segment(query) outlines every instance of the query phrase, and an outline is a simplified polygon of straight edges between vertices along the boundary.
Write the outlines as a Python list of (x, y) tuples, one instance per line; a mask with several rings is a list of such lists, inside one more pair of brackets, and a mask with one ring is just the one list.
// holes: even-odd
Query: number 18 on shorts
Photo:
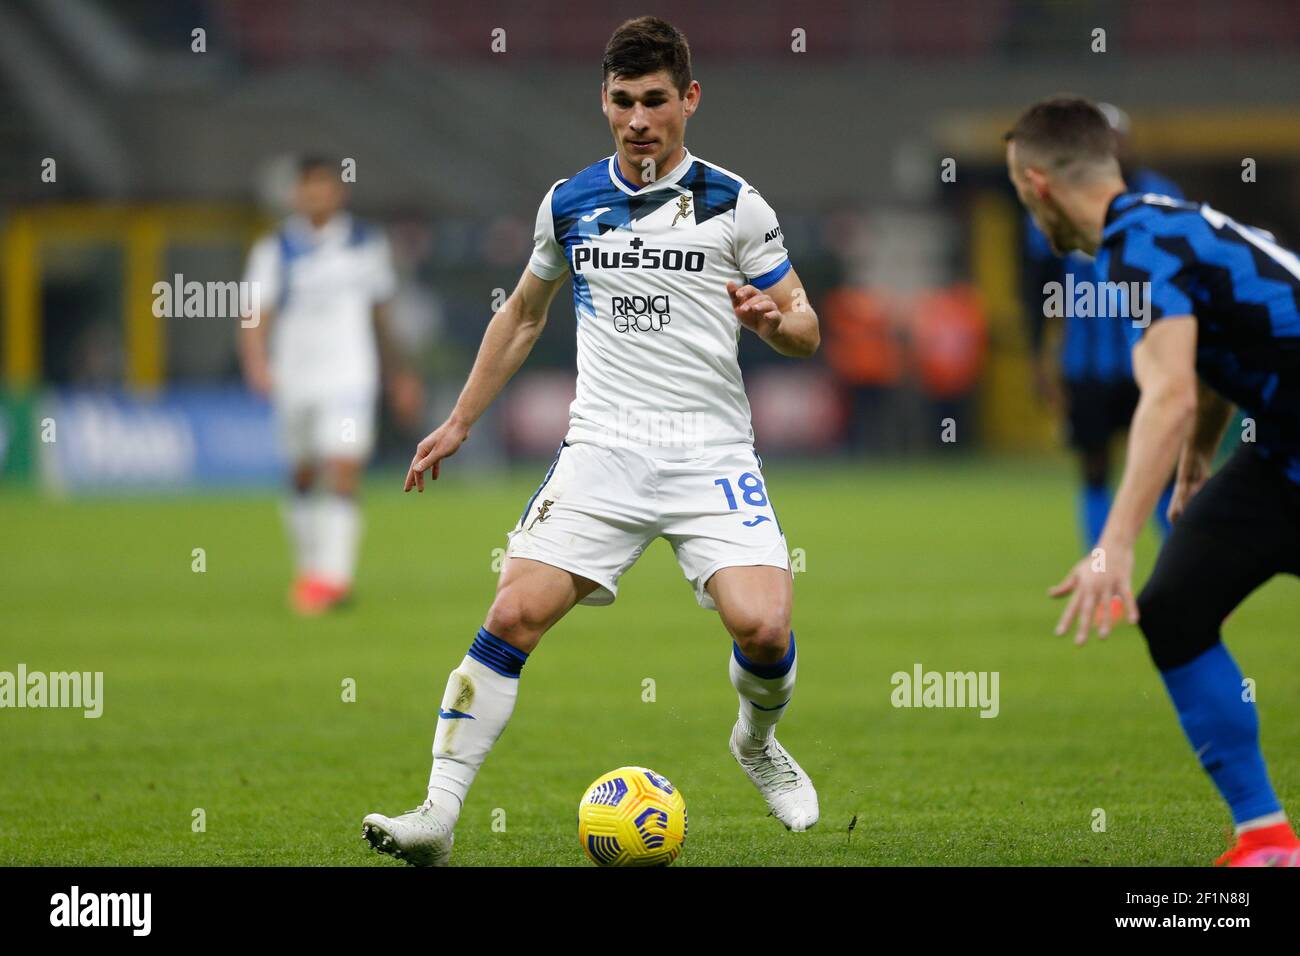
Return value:
[(543, 482), (526, 503), (519, 522), (509, 534), (508, 556), (540, 561), (593, 580), (599, 587), (582, 603), (600, 605), (614, 601), (620, 578), (657, 537), (668, 541), (702, 608), (715, 607), (704, 586), (714, 573), (724, 567), (763, 565), (789, 569), (786, 542), (763, 478), (760, 461), (750, 444), (706, 448), (690, 458), (660, 458), (655, 448), (615, 447), (576, 442), (562, 445)]

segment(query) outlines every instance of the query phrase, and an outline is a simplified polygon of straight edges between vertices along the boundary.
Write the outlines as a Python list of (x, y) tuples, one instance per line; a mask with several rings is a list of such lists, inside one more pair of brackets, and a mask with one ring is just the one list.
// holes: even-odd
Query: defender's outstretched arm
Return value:
[(1091, 555), (1082, 559), (1060, 583), (1048, 592), (1054, 597), (1072, 595), (1055, 629), (1061, 635), (1077, 621), (1075, 644), (1084, 644), (1093, 625), (1095, 608), (1104, 609), (1098, 627), (1099, 637), (1107, 637), (1111, 627), (1109, 609), (1112, 598), (1121, 597), (1130, 623), (1137, 623), (1138, 612), (1131, 588), (1134, 542), (1164, 488), (1193, 425), (1196, 412), (1196, 319), (1191, 315), (1166, 318), (1151, 326), (1133, 352), (1133, 369), (1142, 393), (1131, 423), (1124, 472), (1099, 543), (1100, 563)]

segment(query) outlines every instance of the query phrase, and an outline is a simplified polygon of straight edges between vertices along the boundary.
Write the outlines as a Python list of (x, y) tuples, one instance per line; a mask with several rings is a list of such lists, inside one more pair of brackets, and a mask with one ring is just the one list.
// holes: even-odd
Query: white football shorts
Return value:
[(508, 535), (507, 555), (539, 561), (590, 579), (600, 586), (580, 603), (601, 606), (615, 601), (619, 579), (658, 536), (668, 540), (702, 608), (716, 608), (704, 585), (716, 571), (725, 567), (762, 565), (789, 569), (787, 545), (762, 476), (761, 462), (750, 443), (707, 448), (692, 458), (658, 458), (655, 448), (613, 447), (582, 442), (564, 443), (540, 486), (528, 501), (516, 526)]
[(281, 447), (288, 461), (295, 465), (336, 459), (368, 461), (374, 446), (376, 403), (374, 395), (367, 391), (328, 397), (298, 397), (288, 394), (276, 394), (274, 404)]

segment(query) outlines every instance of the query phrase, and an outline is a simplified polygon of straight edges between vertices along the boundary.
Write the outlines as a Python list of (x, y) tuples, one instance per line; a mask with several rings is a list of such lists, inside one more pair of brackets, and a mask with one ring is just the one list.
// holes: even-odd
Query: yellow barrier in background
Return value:
[(4, 378), (9, 388), (20, 389), (34, 385), (40, 377), (43, 355), (40, 298), (42, 247), (56, 243), (100, 243), (118, 245), (124, 250), (125, 269), (122, 308), (127, 356), (125, 385), (136, 390), (156, 390), (164, 381), (166, 348), (164, 322), (153, 314), (153, 285), (160, 281), (171, 281), (164, 268), (166, 251), (171, 245), (187, 242), (251, 242), (266, 222), (253, 208), (230, 205), (124, 205), (68, 204), (15, 209), (7, 218), (2, 242)]

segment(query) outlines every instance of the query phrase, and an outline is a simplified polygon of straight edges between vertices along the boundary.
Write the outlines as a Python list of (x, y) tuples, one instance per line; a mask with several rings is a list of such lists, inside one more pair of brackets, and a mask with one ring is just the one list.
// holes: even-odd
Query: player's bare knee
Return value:
[(788, 623), (773, 617), (747, 617), (738, 622), (732, 622), (732, 634), (742, 653), (752, 661), (763, 664), (776, 662), (782, 659), (789, 649), (790, 631)]
[(526, 652), (530, 652), (540, 639), (545, 627), (544, 617), (536, 612), (517, 588), (505, 587), (498, 593), (487, 615), (485, 627), (489, 632), (504, 641)]
[(487, 614), (484, 627), (492, 634), (514, 645), (524, 629), (524, 614), (520, 602), (508, 591), (504, 591), (496, 597)]

